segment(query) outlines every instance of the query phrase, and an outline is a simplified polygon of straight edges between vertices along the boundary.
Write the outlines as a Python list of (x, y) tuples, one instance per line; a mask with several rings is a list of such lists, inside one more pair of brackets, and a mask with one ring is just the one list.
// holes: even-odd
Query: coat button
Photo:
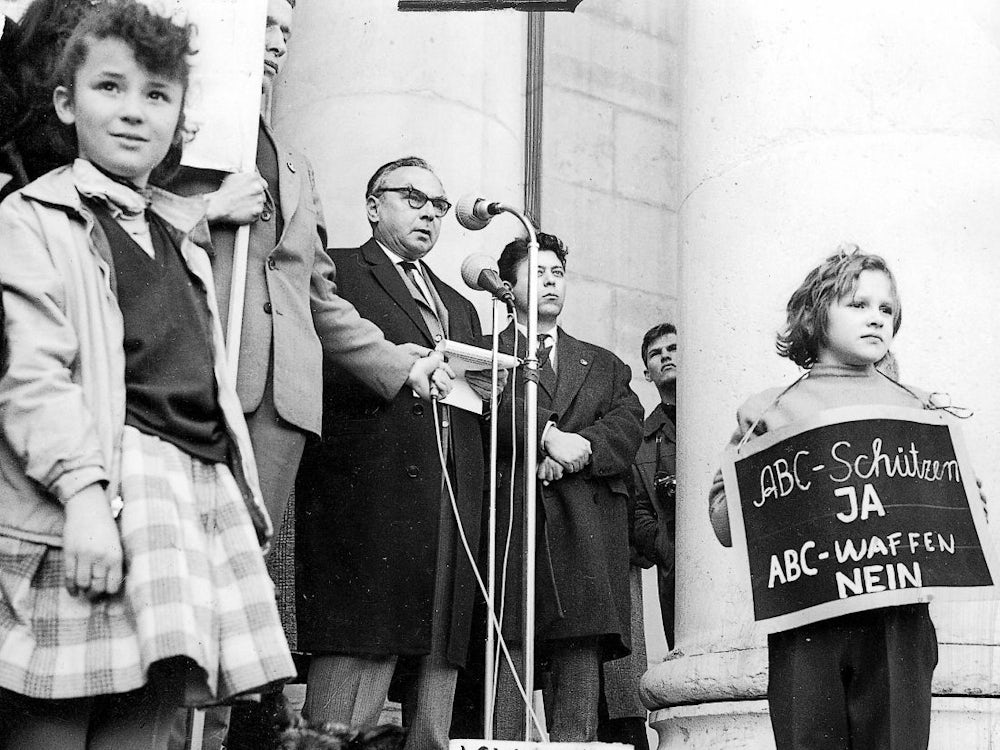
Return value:
[(265, 221), (265, 222), (270, 220), (272, 215), (271, 211), (265, 208), (260, 215), (261, 220)]
[(266, 314), (272, 314), (272, 306), (270, 302), (266, 302), (263, 306), (263, 309)]
[(273, 258), (268, 258), (267, 262), (267, 266), (270, 270), (274, 270), (277, 268), (277, 264), (275, 259)]
[(440, 342), (443, 338), (442, 334), (439, 333), (434, 335), (434, 339), (436, 342)]
[(406, 467), (406, 471), (407, 475), (411, 478), (415, 478), (419, 477), (420, 473), (419, 468), (414, 465), (410, 465)]
[(423, 404), (415, 404), (412, 408), (412, 413), (417, 416), (422, 416), (424, 413), (424, 408)]

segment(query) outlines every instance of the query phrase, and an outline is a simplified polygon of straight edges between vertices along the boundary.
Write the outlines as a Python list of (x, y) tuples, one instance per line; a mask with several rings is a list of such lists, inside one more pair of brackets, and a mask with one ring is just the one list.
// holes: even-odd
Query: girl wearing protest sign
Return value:
[[(865, 611), (829, 619), (769, 635), (769, 707), (777, 750), (926, 749), (929, 737), (932, 675), (937, 662), (937, 636), (926, 604), (912, 604)], [(842, 249), (809, 272), (787, 304), (787, 326), (777, 339), (777, 352), (808, 371), (791, 386), (770, 389), (748, 399), (738, 410), (738, 427), (731, 440), (732, 446), (801, 420), (821, 410), (850, 406), (878, 405), (926, 408), (930, 405), (921, 392), (899, 384), (875, 366), (885, 360), (901, 322), (901, 309), (895, 279), (883, 259), (852, 246)], [(716, 534), (723, 546), (732, 546), (724, 484), (720, 471), (710, 491), (710, 518)]]
[(260, 547), (272, 532), (259, 495), (249, 438), (235, 391), (228, 381), (208, 255), (197, 243), (207, 237), (203, 204), (148, 187), (150, 173), (182, 139), (191, 29), (154, 13), (137, 0), (105, 0), (81, 22), (66, 45), (57, 73), (55, 112), (74, 131), (79, 157), (16, 192), (0, 205), (0, 265), (8, 356), (0, 394), (0, 746), (23, 748), (165, 748), (177, 705), (220, 702), (286, 679), (294, 674)]

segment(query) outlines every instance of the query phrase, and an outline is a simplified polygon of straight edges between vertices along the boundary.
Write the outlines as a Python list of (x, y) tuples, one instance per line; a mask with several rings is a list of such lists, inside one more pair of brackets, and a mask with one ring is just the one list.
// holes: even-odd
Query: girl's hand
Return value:
[(105, 594), (115, 594), (120, 590), (123, 578), (123, 554), (119, 532), (103, 490), (99, 485), (94, 484), (85, 488), (69, 499), (65, 506), (66, 515), (63, 538), (65, 569), (65, 584), (71, 595), (84, 594), (91, 600)]

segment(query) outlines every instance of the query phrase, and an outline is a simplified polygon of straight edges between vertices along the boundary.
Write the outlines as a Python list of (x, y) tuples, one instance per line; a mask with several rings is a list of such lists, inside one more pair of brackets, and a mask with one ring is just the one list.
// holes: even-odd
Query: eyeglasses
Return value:
[(421, 191), (416, 189), (411, 186), (403, 187), (385, 187), (379, 188), (372, 193), (376, 195), (386, 192), (396, 192), (404, 195), (410, 207), (415, 209), (419, 209), (425, 207), (426, 203), (430, 202), (436, 216), (441, 217), (445, 216), (451, 207), (452, 204), (442, 197), (431, 198)]

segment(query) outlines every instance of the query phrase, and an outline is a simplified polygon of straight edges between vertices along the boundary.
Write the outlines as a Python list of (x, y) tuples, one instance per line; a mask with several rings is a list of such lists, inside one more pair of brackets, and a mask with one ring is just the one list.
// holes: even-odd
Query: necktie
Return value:
[(537, 350), (539, 383), (550, 393), (554, 393), (556, 381), (556, 375), (551, 358), (552, 348), (551, 342), (553, 338), (548, 334), (539, 334), (538, 337), (539, 346)]
[(402, 261), (400, 265), (410, 280), (422, 299), (432, 310), (434, 309), (432, 300), (428, 299), (427, 295), (424, 289), (423, 280), (415, 263), (411, 261)]
[(549, 334), (537, 334), (538, 343), (537, 356), (539, 370), (549, 361), (549, 355), (551, 350), (550, 339), (551, 338)]
[(537, 338), (539, 343), (537, 354), (539, 370), (546, 366), (554, 372), (555, 370), (555, 362), (553, 356), (553, 338), (551, 334), (538, 334)]
[(403, 270), (415, 290), (414, 297), (430, 333), (436, 342), (441, 340), (447, 336), (446, 313), (438, 309), (435, 299), (415, 262), (409, 261), (402, 261), (399, 265)]

